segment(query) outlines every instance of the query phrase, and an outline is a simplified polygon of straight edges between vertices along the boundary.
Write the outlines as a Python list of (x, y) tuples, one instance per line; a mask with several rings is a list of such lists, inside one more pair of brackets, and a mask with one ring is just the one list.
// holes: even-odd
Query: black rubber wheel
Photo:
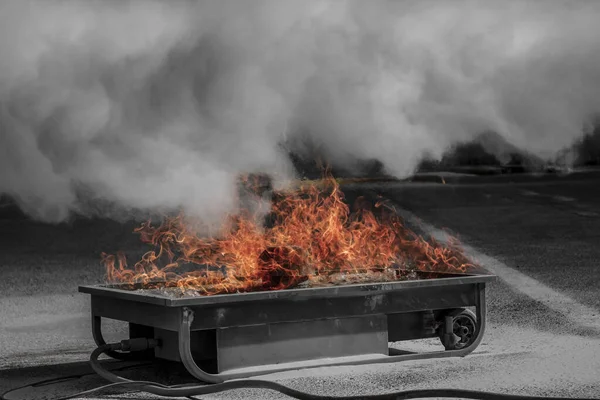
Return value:
[[(478, 334), (479, 328), (476, 315), (470, 310), (464, 309), (453, 317), (453, 333), (456, 339), (455, 343), (450, 344), (443, 344), (447, 350), (459, 350), (470, 346), (475, 340)], [(443, 337), (444, 333), (443, 328), (440, 331), (440, 339), (444, 342)]]

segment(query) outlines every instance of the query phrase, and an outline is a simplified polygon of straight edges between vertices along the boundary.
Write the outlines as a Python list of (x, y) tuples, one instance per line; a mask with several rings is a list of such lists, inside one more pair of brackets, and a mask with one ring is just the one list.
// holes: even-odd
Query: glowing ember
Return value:
[(102, 255), (109, 282), (146, 288), (163, 287), (175, 287), (186, 293), (205, 295), (316, 286), (411, 279), (416, 271), (463, 273), (474, 267), (456, 246), (442, 246), (434, 242), (429, 243), (403, 225), (402, 220), (394, 212), (387, 212), (381, 203), (375, 204), (379, 218), (371, 211), (363, 208), (351, 213), (335, 180), (330, 178), (321, 189), (313, 185), (293, 191), (274, 193), (270, 218), (272, 223), (266, 227), (247, 211), (230, 217), (219, 238), (201, 237), (194, 228), (196, 222), (182, 215), (168, 218), (159, 227), (153, 227), (149, 221), (136, 229), (142, 241), (154, 245), (156, 250), (147, 252), (132, 268), (128, 268), (124, 255)]

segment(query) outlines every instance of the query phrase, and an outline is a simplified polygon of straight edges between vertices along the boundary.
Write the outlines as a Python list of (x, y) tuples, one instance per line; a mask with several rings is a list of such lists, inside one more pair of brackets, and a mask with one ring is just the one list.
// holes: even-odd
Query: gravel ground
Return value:
[[(491, 324), (484, 340), (477, 350), (468, 357), (459, 359), (445, 359), (352, 367), (320, 368), (282, 373), (263, 377), (262, 379), (272, 380), (293, 388), (315, 394), (338, 396), (345, 396), (386, 393), (406, 389), (429, 388), (456, 388), (528, 395), (580, 397), (600, 396), (600, 383), (596, 374), (600, 367), (600, 358), (589, 355), (591, 348), (600, 348), (600, 340), (572, 335), (562, 335), (509, 325)], [(82, 390), (103, 384), (99, 378), (92, 375), (58, 385), (54, 387), (32, 388), (13, 393), (11, 399), (30, 398), (51, 398), (55, 395)], [(288, 398), (278, 393), (264, 390), (237, 390), (202, 397), (202, 399), (281, 399)], [(11, 374), (6, 372), (3, 380), (9, 384), (42, 378), (38, 369)], [(54, 375), (82, 374), (89, 372), (84, 365), (62, 367), (53, 371)], [(119, 372), (125, 376), (140, 379), (157, 379), (139, 371), (131, 370)], [(148, 398), (133, 393), (133, 398)], [(53, 375), (46, 371), (44, 377)]]

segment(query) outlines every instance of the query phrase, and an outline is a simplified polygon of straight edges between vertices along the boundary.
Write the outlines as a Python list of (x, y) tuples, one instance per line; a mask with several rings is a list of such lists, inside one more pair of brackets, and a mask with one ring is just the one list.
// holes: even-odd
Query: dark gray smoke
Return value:
[(424, 151), (438, 158), (450, 145), (490, 129), (501, 134), (510, 144), (546, 158), (578, 139), (589, 118), (600, 109), (600, 2), (592, 1), (347, 1), (287, 0), (189, 1), (17, 1), (0, 3), (0, 192), (14, 197), (28, 214), (46, 221), (62, 221), (73, 212), (87, 212), (82, 199), (103, 201), (127, 209), (163, 210), (179, 207), (214, 222), (234, 207), (234, 179), (241, 172), (264, 172), (276, 175), (281, 184), (294, 176), (287, 157), (278, 145), (301, 132), (319, 143), (332, 160), (343, 163), (356, 158), (378, 158), (389, 172), (399, 177), (412, 173)]

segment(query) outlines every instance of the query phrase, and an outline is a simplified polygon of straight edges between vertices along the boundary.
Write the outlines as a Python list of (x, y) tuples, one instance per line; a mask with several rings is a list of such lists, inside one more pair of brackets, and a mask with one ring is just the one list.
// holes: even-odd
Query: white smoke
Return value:
[(278, 143), (302, 131), (320, 143), (333, 161), (348, 163), (356, 158), (377, 158), (383, 162), (387, 171), (401, 178), (413, 172), (424, 151), (437, 157), (452, 144), (487, 130), (496, 131), (512, 144), (542, 157), (549, 157), (581, 135), (583, 126), (600, 110), (600, 1), (422, 1), (343, 0), (131, 1), (12, 1), (0, 3), (0, 192), (12, 195), (31, 216), (48, 221), (62, 221), (74, 211), (83, 212), (81, 195), (130, 208), (157, 210), (184, 207), (188, 212), (213, 221), (234, 207), (234, 178), (241, 172), (267, 172), (284, 181), (294, 174)]

